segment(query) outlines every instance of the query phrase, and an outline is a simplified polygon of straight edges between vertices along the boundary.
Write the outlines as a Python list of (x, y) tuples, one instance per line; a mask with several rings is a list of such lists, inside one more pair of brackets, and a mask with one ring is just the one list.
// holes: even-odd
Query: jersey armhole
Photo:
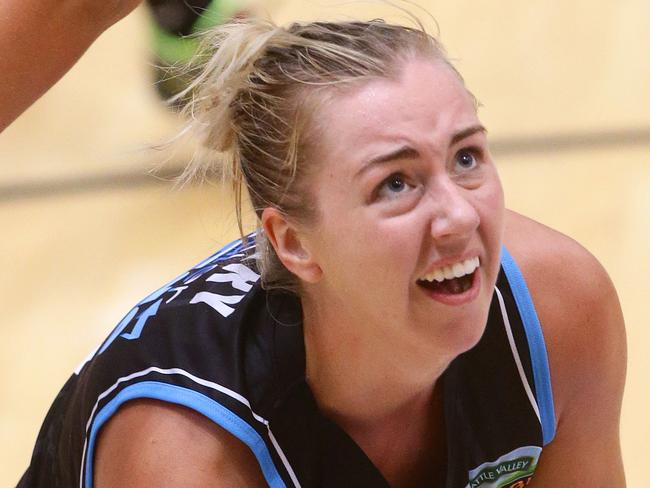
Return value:
[(503, 245), (502, 250), (501, 263), (522, 320), (529, 349), (533, 373), (535, 393), (540, 412), (543, 440), (545, 446), (552, 441), (555, 435), (556, 423), (550, 373), (546, 348), (542, 328), (531, 296), (522, 273), (507, 249)]
[(175, 404), (191, 409), (203, 415), (236, 437), (250, 448), (257, 460), (267, 483), (274, 488), (285, 488), (286, 486), (273, 461), (266, 443), (259, 433), (246, 421), (230, 410), (213, 399), (191, 389), (158, 381), (144, 381), (125, 387), (95, 415), (87, 435), (87, 446), (84, 450), (85, 466), (82, 458), (80, 487), (92, 488), (93, 482), (94, 449), (98, 434), (101, 428), (115, 413), (121, 405), (128, 401), (138, 399), (153, 399)]

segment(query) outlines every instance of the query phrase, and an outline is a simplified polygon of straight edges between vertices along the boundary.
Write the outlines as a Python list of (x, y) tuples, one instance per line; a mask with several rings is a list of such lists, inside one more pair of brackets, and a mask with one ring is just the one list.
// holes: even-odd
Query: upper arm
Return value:
[(506, 244), (520, 264), (530, 289), (542, 326), (548, 353), (557, 421), (556, 438), (544, 448), (535, 477), (536, 486), (577, 485), (599, 487), (620, 487), (625, 486), (619, 438), (619, 425), (626, 366), (626, 343), (623, 319), (616, 292), (609, 277), (598, 261), (582, 247), (565, 236), (519, 216), (510, 215), (507, 230)]
[(108, 2), (91, 0), (1, 0), (0, 5), (0, 44), (2, 51), (0, 58), (0, 72), (3, 78), (0, 84), (0, 132), (36, 100), (68, 70), (103, 31), (134, 8), (141, 0), (117, 0)]
[(263, 476), (254, 456), (247, 446), (200, 414), (184, 407), (152, 400), (134, 400), (123, 405), (100, 432), (94, 463), (94, 485), (99, 488), (130, 486), (128, 487), (203, 487), (266, 486)]

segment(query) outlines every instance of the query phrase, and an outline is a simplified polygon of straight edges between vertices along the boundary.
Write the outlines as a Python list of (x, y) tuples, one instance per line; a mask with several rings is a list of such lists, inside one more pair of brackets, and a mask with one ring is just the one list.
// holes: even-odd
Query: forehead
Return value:
[(377, 150), (384, 144), (393, 144), (397, 142), (434, 146), (444, 145), (446, 139), (457, 131), (478, 123), (474, 98), (468, 92), (456, 73), (442, 60), (410, 60), (397, 71), (397, 77), (375, 79), (346, 91), (339, 92), (322, 105), (316, 116), (320, 135), (319, 145), (325, 154), (339, 156), (340, 152), (359, 154), (367, 150)]

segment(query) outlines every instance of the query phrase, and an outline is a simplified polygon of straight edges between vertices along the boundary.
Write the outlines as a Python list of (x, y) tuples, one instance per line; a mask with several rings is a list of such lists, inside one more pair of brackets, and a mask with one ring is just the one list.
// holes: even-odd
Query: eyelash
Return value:
[[(384, 179), (381, 182), (376, 188), (373, 196), (373, 200), (378, 200), (383, 198), (387, 198), (389, 199), (394, 198), (403, 193), (405, 193), (414, 186), (410, 184), (407, 177), (401, 172), (394, 172)], [(382, 196), (381, 193), (389, 184), (397, 180), (398, 179), (404, 185), (404, 189), (397, 191), (392, 192), (391, 191), (392, 195), (388, 195)]]

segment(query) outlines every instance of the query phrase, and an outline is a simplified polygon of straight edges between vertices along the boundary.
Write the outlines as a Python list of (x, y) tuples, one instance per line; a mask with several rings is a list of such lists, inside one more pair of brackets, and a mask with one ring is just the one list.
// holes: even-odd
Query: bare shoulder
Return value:
[[(568, 459), (577, 460), (583, 452), (586, 464), (593, 465), (594, 481), (601, 469), (597, 463), (610, 467), (610, 486), (624, 486), (620, 456), (619, 425), (626, 366), (626, 342), (623, 318), (615, 289), (606, 271), (594, 256), (572, 239), (539, 223), (513, 212), (507, 212), (504, 242), (524, 275), (540, 319), (547, 348), (556, 414), (558, 422), (556, 439), (544, 450), (543, 461), (536, 477), (545, 486), (554, 486), (561, 481), (566, 482), (572, 478)], [(578, 484), (585, 482), (583, 471), (575, 474)], [(566, 476), (562, 480), (554, 478), (560, 468)], [(587, 483), (582, 486), (601, 486), (602, 479), (594, 484)]]
[[(562, 291), (571, 293), (572, 297), (586, 299), (600, 292), (608, 292), (613, 290), (610, 279), (602, 266), (593, 255), (573, 239), (534, 220), (512, 211), (507, 211), (506, 216), (505, 244), (516, 259), (522, 270), (532, 280), (534, 285), (556, 289), (562, 286)], [(608, 290), (601, 290), (600, 286), (606, 286)]]
[(198, 413), (177, 405), (144, 399), (131, 401), (122, 406), (109, 422), (101, 430), (94, 462), (94, 482), (99, 488), (125, 486), (138, 487), (152, 486), (167, 487), (178, 486), (199, 487), (266, 486), (262, 473), (253, 454), (245, 444)]
[[(606, 271), (596, 258), (577, 242), (561, 233), (519, 214), (508, 212), (506, 222), (505, 244), (519, 265), (528, 285), (538, 313), (549, 352), (554, 383), (558, 387), (556, 407), (561, 409), (566, 400), (575, 392), (572, 378), (582, 383), (600, 369), (608, 369), (625, 359), (625, 337), (622, 316), (616, 291)], [(564, 391), (561, 386), (566, 386), (569, 391)]]

